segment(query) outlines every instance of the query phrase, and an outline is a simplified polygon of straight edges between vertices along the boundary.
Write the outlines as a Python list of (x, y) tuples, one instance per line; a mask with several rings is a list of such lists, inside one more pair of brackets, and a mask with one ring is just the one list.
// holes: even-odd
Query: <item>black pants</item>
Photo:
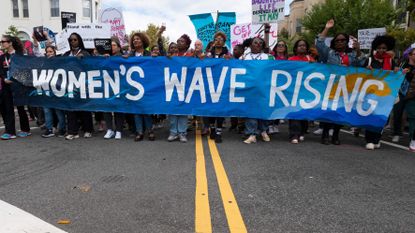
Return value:
[[(115, 130), (121, 132), (122, 132), (123, 128), (124, 120), (124, 115), (123, 113), (108, 113), (104, 113), (104, 118), (106, 123), (107, 129), (112, 130), (114, 130), (113, 124), (113, 120), (115, 117)], [(114, 114), (114, 118), (113, 115), (113, 114)]]
[(215, 123), (216, 124), (216, 128), (223, 128), (223, 123), (225, 119), (226, 118), (220, 117), (210, 117), (208, 118), (210, 127), (215, 127)]
[(77, 135), (80, 127), (80, 123), (82, 124), (82, 128), (84, 132), (88, 132), (92, 133), (93, 131), (93, 125), (92, 114), (91, 112), (79, 111), (69, 111), (67, 112), (68, 130), (68, 134)]
[(11, 91), (5, 88), (1, 91), (0, 98), (0, 112), (2, 116), (5, 126), (5, 133), (16, 135), (15, 123), (15, 119), (13, 101), (12, 95)]
[(289, 135), (290, 139), (297, 139), (301, 136), (304, 136), (305, 132), (306, 133), (308, 126), (308, 121), (302, 120), (289, 120)]
[(333, 134), (332, 139), (335, 140), (339, 140), (339, 133), (342, 126), (343, 125), (340, 125), (332, 123), (321, 122), (320, 124), (324, 127), (323, 128), (322, 138), (328, 138), (329, 136), (329, 130), (332, 129), (333, 129)]
[(369, 130), (366, 130), (365, 135), (366, 142), (369, 143), (378, 144), (381, 138), (381, 133), (374, 132)]
[(19, 118), (20, 127), (21, 131), (26, 132), (30, 132), (30, 130), (29, 119), (26, 111), (24, 106), (17, 106), (17, 107)]
[(393, 106), (393, 135), (397, 136), (401, 136), (402, 134), (402, 117), (405, 107), (407, 101), (406, 101), (402, 95), (399, 95), (400, 99), (400, 101)]

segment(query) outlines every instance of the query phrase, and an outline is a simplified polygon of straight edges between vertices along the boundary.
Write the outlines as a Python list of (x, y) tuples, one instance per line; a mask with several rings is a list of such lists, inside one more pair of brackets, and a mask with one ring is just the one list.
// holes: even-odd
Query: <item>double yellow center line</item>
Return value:
[[(208, 193), (208, 186), (206, 172), (205, 156), (204, 155), (203, 144), (200, 130), (196, 130), (196, 188), (195, 199), (195, 232), (200, 233), (207, 233), (212, 232), (212, 228), (210, 211)], [(230, 184), (224, 167), (215, 143), (214, 141), (208, 139), (208, 143), (220, 192), (230, 232), (233, 233), (245, 233), (247, 230), (241, 214), (235, 197)]]

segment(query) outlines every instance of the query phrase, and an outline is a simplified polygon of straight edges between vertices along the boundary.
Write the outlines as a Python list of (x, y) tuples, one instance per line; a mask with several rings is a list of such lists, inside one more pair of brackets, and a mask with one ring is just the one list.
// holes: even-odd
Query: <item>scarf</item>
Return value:
[(383, 70), (391, 70), (392, 68), (392, 58), (389, 54), (385, 53), (381, 54), (377, 53), (374, 56), (375, 58), (379, 60), (383, 60)]

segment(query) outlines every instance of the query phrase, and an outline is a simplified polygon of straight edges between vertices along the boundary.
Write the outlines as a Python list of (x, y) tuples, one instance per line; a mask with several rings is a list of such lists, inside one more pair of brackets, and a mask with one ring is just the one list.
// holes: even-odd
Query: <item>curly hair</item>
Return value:
[(185, 41), (187, 46), (187, 50), (189, 48), (192, 42), (192, 41), (188, 35), (186, 34), (184, 34), (178, 39), (183, 38)]
[(371, 47), (372, 51), (375, 51), (378, 46), (382, 44), (385, 44), (387, 48), (387, 50), (393, 50), (395, 46), (395, 38), (391, 37), (393, 36), (384, 35), (382, 36), (376, 36), (372, 43)]
[(139, 37), (142, 42), (144, 50), (148, 48), (150, 44), (150, 40), (147, 34), (142, 32), (137, 32), (133, 34), (132, 34), (130, 38), (130, 47), (133, 51), (135, 48), (133, 42), (133, 40), (135, 36)]
[(23, 55), (24, 49), (22, 48), (24, 48), (23, 44), (19, 38), (17, 37), (12, 36), (8, 35), (3, 35), (2, 37), (6, 39), (10, 42), (12, 46), (15, 51), (15, 53), (19, 55)]
[(227, 38), (226, 34), (224, 32), (220, 31), (219, 31), (215, 33), (214, 38), (221, 37), (223, 38), (224, 42), (226, 42)]

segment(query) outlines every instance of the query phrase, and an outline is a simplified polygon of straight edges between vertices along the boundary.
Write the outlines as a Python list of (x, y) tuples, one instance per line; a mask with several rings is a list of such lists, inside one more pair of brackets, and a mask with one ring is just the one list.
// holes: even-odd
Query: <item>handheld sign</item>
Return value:
[(34, 35), (37, 41), (46, 41), (47, 39), (43, 33), (44, 31), (44, 27), (42, 26), (36, 26), (38, 27), (34, 27), (33, 30)]
[(62, 29), (66, 28), (66, 27), (68, 23), (76, 23), (76, 13), (72, 12), (61, 12), (61, 17)]
[(386, 33), (386, 28), (373, 28), (369, 29), (364, 29), (358, 30), (358, 40), (361, 49), (371, 49), (371, 44), (375, 37), (379, 35), (385, 35)]
[(103, 55), (106, 54), (112, 54), (111, 39), (94, 39), (94, 41), (95, 47), (99, 54)]
[(252, 22), (253, 24), (274, 23), (284, 18), (284, 12), (285, 0), (276, 0), (270, 1), (256, 0), (252, 0)]

